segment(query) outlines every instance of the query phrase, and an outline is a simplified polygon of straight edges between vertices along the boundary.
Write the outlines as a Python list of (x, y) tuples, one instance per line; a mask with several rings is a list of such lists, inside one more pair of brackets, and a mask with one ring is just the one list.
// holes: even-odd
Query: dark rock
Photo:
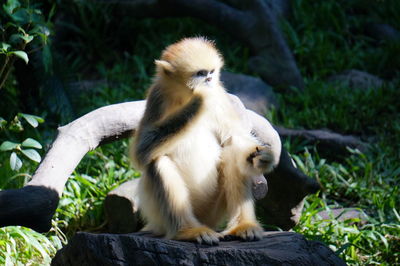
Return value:
[(228, 92), (237, 95), (241, 100), (247, 109), (249, 109), (261, 115), (265, 115), (266, 111), (270, 108), (273, 107), (277, 108), (277, 101), (274, 93), (272, 87), (268, 86), (265, 82), (258, 78), (246, 75), (227, 72), (222, 72), (221, 79)]
[(361, 151), (366, 151), (367, 145), (354, 136), (343, 135), (325, 130), (312, 130), (292, 129), (288, 129), (280, 127), (275, 127), (281, 137), (283, 138), (292, 137), (290, 138), (302, 139), (308, 141), (308, 142), (317, 144), (318, 149), (323, 152), (327, 152), (333, 155), (337, 154), (340, 155), (347, 153), (347, 147), (354, 149), (357, 149)]
[(267, 1), (267, 3), (271, 9), (274, 14), (279, 18), (289, 18), (289, 17), (291, 13), (291, 5), (290, 0), (269, 0), (271, 1)]
[(220, 242), (219, 246), (205, 246), (194, 243), (154, 238), (145, 233), (125, 234), (94, 234), (81, 232), (76, 234), (65, 247), (58, 251), (51, 264), (55, 266), (60, 265), (64, 266), (71, 265), (144, 265), (148, 266), (155, 265), (270, 265), (344, 265), (346, 264), (321, 242), (306, 240), (302, 235), (290, 232), (267, 232), (262, 240), (253, 242), (227, 241)]
[(382, 86), (384, 82), (383, 80), (377, 77), (366, 72), (360, 71), (361, 70), (350, 69), (352, 70), (347, 70), (339, 74), (331, 76), (328, 80), (329, 82), (342, 84), (349, 87), (353, 89), (359, 89), (378, 88)]
[(400, 32), (396, 29), (391, 26), (391, 25), (380, 23), (369, 23), (365, 25), (365, 34), (378, 41), (400, 41)]
[(320, 185), (316, 180), (309, 177), (295, 167), (290, 156), (286, 150), (282, 148), (279, 164), (270, 174), (266, 175), (266, 178), (268, 182), (268, 192), (265, 198), (262, 199), (256, 203), (257, 212), (257, 216), (263, 225), (267, 228), (271, 227), (272, 228), (278, 227), (284, 230), (289, 230), (298, 224), (303, 209), (304, 199), (307, 195), (315, 193), (320, 189)]
[[(259, 51), (259, 52), (249, 58), (248, 62), (248, 66), (251, 71), (258, 74), (262, 80), (266, 81), (278, 91), (282, 93), (293, 93), (293, 87), (298, 90), (303, 91), (305, 87), (304, 81), (290, 51), (280, 51), (282, 50), (286, 50), (286, 44), (282, 43), (274, 43), (270, 45), (268, 43), (268, 49)], [(277, 56), (278, 53), (281, 56)]]

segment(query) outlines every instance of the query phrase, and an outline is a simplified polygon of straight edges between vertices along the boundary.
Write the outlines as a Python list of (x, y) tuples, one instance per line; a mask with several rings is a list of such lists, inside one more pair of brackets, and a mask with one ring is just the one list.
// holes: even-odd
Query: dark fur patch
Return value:
[(142, 124), (145, 124), (154, 123), (161, 118), (163, 111), (163, 97), (161, 93), (161, 88), (159, 87), (153, 87), (149, 92), (149, 94), (147, 98), (146, 109), (145, 113), (142, 120)]
[(157, 168), (156, 164), (157, 164), (156, 160), (152, 160), (154, 161), (150, 162), (146, 169), (147, 177), (150, 182), (152, 186), (154, 195), (153, 196), (157, 201), (163, 217), (165, 217), (168, 228), (173, 228), (177, 231), (181, 225), (180, 220), (177, 214), (175, 214), (171, 208), (171, 201), (166, 191), (167, 191), (164, 182), (163, 178)]
[(201, 97), (195, 96), (191, 101), (180, 110), (176, 113), (172, 115), (160, 124), (147, 127), (144, 127), (142, 131), (138, 135), (138, 142), (136, 147), (136, 151), (137, 157), (140, 163), (146, 163), (150, 158), (151, 152), (159, 145), (185, 128), (185, 126), (189, 124), (199, 112), (203, 101)]
[(247, 162), (249, 162), (250, 164), (254, 164), (253, 159), (260, 154), (259, 153), (258, 151), (252, 153), (246, 158)]

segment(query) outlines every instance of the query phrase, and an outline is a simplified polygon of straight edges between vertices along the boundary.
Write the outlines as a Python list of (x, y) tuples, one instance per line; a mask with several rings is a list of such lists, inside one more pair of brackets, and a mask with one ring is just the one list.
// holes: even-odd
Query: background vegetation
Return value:
[[(374, 264), (391, 265), (400, 264), (400, 217), (399, 213), (400, 141), (400, 77), (400, 42), (376, 41), (366, 36), (361, 29), (369, 21), (400, 25), (400, 2), (396, 0), (368, 1), (314, 1), (292, 0), (292, 15), (288, 21), (282, 21), (281, 26), (305, 79), (307, 89), (287, 94), (277, 93), (281, 107), (266, 114), (273, 124), (294, 128), (327, 128), (340, 133), (357, 135), (371, 145), (366, 153), (351, 149), (346, 157), (324, 155), (314, 146), (291, 139), (285, 141), (285, 145), (301, 169), (310, 176), (319, 180), (323, 187), (319, 194), (308, 197), (300, 223), (294, 230), (312, 239), (322, 240), (348, 263), (356, 265)], [(57, 125), (66, 123), (95, 108), (109, 104), (141, 99), (153, 76), (153, 61), (165, 46), (184, 36), (204, 35), (216, 40), (226, 59), (226, 67), (229, 71), (251, 74), (247, 68), (249, 50), (232, 37), (203, 22), (192, 19), (140, 19), (115, 17), (113, 6), (106, 7), (87, 1), (72, 1), (67, 4), (60, 1), (8, 1), (0, 6), (0, 68), (4, 68), (0, 76), (4, 84), (0, 88), (0, 189), (20, 188), (28, 181), (54, 137)], [(105, 228), (102, 204), (107, 192), (129, 179), (137, 177), (141, 174), (130, 168), (126, 153), (128, 144), (127, 140), (97, 148), (86, 156), (69, 180), (53, 221), (53, 228), (44, 235), (19, 226), (0, 228), (0, 265), (48, 264), (55, 253), (78, 230), (101, 232)], [(330, 84), (326, 80), (329, 76), (351, 68), (367, 71), (390, 82), (379, 88), (361, 90), (351, 89), (345, 85)], [(355, 207), (367, 213), (366, 222), (355, 219), (340, 222), (333, 218), (323, 219), (316, 213), (338, 207)]]

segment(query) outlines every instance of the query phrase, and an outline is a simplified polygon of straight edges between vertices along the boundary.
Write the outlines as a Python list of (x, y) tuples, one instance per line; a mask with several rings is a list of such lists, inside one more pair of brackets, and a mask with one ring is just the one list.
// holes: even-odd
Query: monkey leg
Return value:
[[(150, 213), (145, 211), (145, 215), (150, 225), (147, 227), (151, 228), (151, 225), (159, 223), (157, 219), (162, 218), (166, 233), (166, 237), (181, 240), (195, 241), (211, 245), (219, 243), (218, 239), (222, 235), (201, 224), (194, 215), (191, 204), (189, 191), (174, 162), (167, 156), (161, 156), (156, 160), (151, 162), (148, 166), (146, 174), (146, 179), (150, 194), (150, 199), (158, 206), (158, 210), (152, 208), (152, 212), (157, 211), (156, 215)], [(157, 220), (152, 222), (152, 217)], [(143, 202), (145, 208), (146, 202)]]
[(224, 193), (226, 198), (226, 207), (228, 215), (228, 224), (226, 230), (222, 231), (223, 235), (233, 235), (247, 241), (258, 240), (262, 238), (263, 230), (256, 218), (253, 198), (251, 188), (251, 176), (261, 174), (270, 166), (270, 155), (268, 147), (260, 145), (256, 140), (244, 137), (234, 136), (228, 144), (223, 149), (221, 167)]
[(232, 187), (232, 186), (226, 191), (227, 203), (227, 207), (230, 219), (228, 223), (227, 228), (221, 233), (224, 235), (231, 235), (239, 237), (244, 240), (248, 241), (252, 241), (261, 239), (262, 237), (263, 230), (256, 218), (253, 197), (252, 199), (251, 189), (249, 188), (250, 184), (246, 185), (242, 183)]

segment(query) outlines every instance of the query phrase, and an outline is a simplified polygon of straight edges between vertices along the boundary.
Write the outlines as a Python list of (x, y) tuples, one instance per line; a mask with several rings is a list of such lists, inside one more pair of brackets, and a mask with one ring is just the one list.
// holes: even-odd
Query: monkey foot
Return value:
[(232, 228), (227, 230), (222, 233), (225, 235), (230, 235), (238, 237), (246, 241), (253, 241), (260, 240), (262, 237), (264, 231), (263, 231), (262, 227), (257, 224), (258, 223), (248, 222), (244, 222), (246, 223), (241, 223)]
[(213, 245), (217, 245), (219, 242), (219, 238), (223, 238), (222, 234), (218, 233), (213, 230), (209, 228), (204, 226), (199, 226), (201, 227), (195, 227), (187, 228), (179, 230), (175, 238), (176, 239), (178, 240), (195, 241), (201, 244)]
[(269, 172), (271, 169), (268, 168), (272, 167), (271, 163), (273, 160), (273, 155), (272, 155), (270, 146), (266, 145), (262, 145), (264, 146), (257, 146), (255, 151), (250, 154), (247, 159), (252, 164), (254, 168), (260, 171), (260, 173)]

